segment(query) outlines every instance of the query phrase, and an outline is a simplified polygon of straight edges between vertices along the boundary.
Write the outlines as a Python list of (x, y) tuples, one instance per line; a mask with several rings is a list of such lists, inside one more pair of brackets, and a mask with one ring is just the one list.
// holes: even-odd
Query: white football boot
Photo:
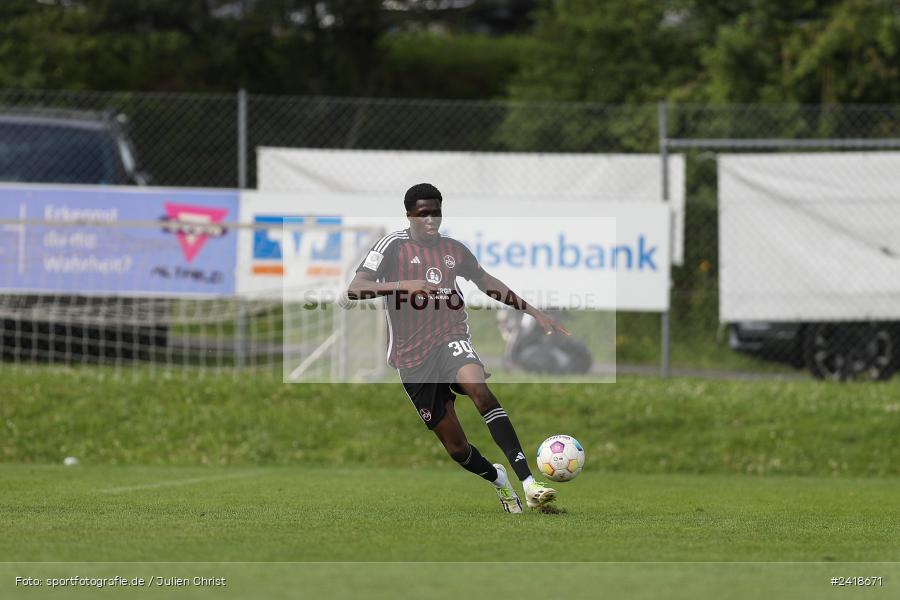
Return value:
[(498, 479), (506, 483), (500, 487), (495, 485), (501, 506), (506, 513), (523, 513), (522, 505), (509, 480), (504, 466), (500, 464), (493, 464), (498, 472)]
[(529, 508), (536, 509), (553, 502), (556, 498), (556, 490), (535, 479), (526, 489), (526, 503)]

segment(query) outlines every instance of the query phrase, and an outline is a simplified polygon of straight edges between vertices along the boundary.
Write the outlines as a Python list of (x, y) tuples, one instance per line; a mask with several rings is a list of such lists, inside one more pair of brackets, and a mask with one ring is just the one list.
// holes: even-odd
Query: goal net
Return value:
[(283, 316), (283, 377), (286, 382), (371, 382), (382, 380), (386, 370), (384, 353), (386, 329), (383, 309), (378, 301), (349, 302), (346, 292), (349, 283), (367, 252), (384, 233), (381, 227), (344, 225), (340, 219), (284, 218), (281, 247), (289, 250), (284, 255), (281, 293)]

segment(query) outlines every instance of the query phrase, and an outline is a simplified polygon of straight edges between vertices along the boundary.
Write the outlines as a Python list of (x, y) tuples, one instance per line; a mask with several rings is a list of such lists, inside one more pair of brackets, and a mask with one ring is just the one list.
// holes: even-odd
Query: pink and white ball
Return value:
[(567, 435), (556, 435), (546, 439), (538, 448), (536, 461), (538, 469), (549, 479), (556, 482), (565, 482), (574, 479), (582, 471), (585, 460), (585, 455), (582, 445), (574, 438)]

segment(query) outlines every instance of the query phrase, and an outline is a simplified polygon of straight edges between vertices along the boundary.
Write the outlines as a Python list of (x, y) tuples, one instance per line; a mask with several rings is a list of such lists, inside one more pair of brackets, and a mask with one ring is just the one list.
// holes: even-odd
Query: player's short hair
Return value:
[(405, 207), (408, 212), (413, 210), (418, 200), (427, 199), (435, 199), (442, 203), (442, 196), (440, 191), (433, 185), (429, 183), (419, 183), (409, 188), (405, 194), (404, 203)]

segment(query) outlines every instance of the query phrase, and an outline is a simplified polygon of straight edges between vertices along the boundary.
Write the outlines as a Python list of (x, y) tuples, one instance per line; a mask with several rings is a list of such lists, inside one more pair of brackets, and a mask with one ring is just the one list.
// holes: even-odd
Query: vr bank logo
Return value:
[(267, 226), (254, 229), (253, 244), (252, 275), (281, 276), (285, 273), (285, 262), (303, 261), (306, 266), (306, 275), (315, 277), (339, 276), (341, 272), (341, 250), (342, 240), (340, 231), (311, 232), (300, 230), (291, 231), (290, 227), (308, 224), (318, 226), (337, 226), (342, 224), (341, 217), (320, 216), (314, 217), (307, 217), (284, 215), (255, 215), (254, 224)]

